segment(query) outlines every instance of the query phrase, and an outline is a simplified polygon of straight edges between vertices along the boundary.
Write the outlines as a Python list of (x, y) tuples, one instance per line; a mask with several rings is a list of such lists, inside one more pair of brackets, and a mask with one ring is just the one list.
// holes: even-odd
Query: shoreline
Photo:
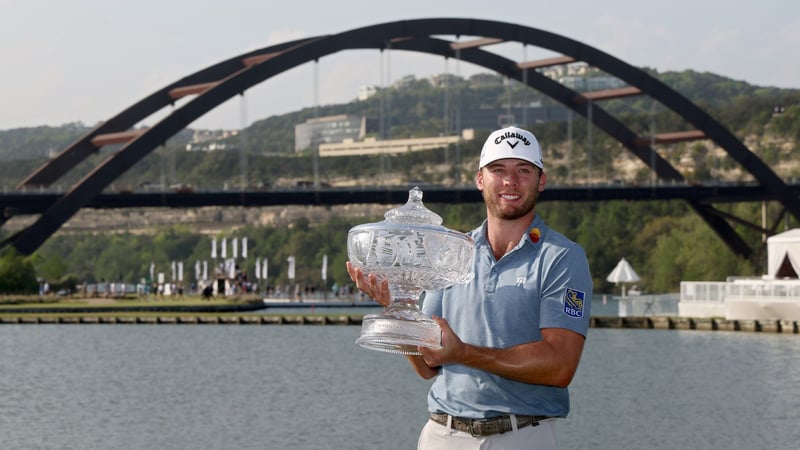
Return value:
[[(42, 303), (28, 302), (0, 305), (0, 325), (5, 324), (224, 324), (259, 325), (361, 325), (367, 309), (380, 309), (380, 305), (370, 300), (353, 299), (342, 300), (311, 299), (303, 301), (267, 297), (261, 298), (240, 299), (233, 301), (214, 301), (189, 299), (171, 302), (164, 302), (147, 300), (141, 303), (135, 300), (129, 301), (107, 298), (89, 298), (78, 304), (63, 302)], [(592, 315), (589, 328), (676, 330), (762, 332), (769, 333), (800, 334), (800, 321), (772, 319), (768, 320), (731, 320), (718, 317), (684, 317), (673, 315), (627, 316), (607, 315)]]
[[(249, 314), (245, 315), (229, 314), (218, 315), (192, 311), (200, 314), (188, 314), (189, 311), (171, 311), (177, 313), (172, 315), (121, 315), (102, 313), (88, 315), (84, 312), (67, 312), (62, 309), (60, 313), (48, 314), (41, 311), (34, 313), (0, 313), (0, 325), (9, 324), (73, 324), (172, 324), (283, 325), (361, 325), (364, 314)], [(710, 318), (658, 317), (618, 317), (600, 316), (590, 318), (590, 328), (624, 329), (679, 330), (745, 332), (790, 334), (799, 334), (799, 323), (795, 321), (767, 320), (731, 320)]]

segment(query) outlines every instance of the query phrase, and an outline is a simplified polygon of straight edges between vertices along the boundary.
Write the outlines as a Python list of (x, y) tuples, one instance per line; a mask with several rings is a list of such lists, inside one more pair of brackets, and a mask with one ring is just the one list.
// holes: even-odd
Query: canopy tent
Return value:
[(625, 297), (625, 287), (624, 283), (637, 282), (641, 279), (639, 276), (625, 258), (621, 258), (621, 259), (616, 266), (608, 276), (607, 281), (615, 283), (622, 283), (622, 296)]
[(767, 238), (767, 254), (768, 278), (797, 278), (800, 273), (800, 228), (796, 228)]

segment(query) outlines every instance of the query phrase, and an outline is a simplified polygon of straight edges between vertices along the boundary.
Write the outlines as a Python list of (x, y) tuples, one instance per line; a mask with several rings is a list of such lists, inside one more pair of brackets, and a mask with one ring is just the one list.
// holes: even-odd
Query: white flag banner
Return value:
[(256, 258), (255, 263), (255, 276), (257, 280), (261, 278), (260, 265), (260, 259), (258, 258)]
[(295, 278), (295, 256), (291, 256), (287, 258), (287, 260), (289, 265), (288, 268), (288, 278), (292, 280), (296, 279)]
[(248, 242), (247, 237), (243, 237), (241, 243), (241, 255), (243, 259), (247, 259), (247, 246)]
[(221, 258), (225, 259), (227, 256), (226, 252), (227, 253), (226, 249), (227, 245), (227, 238), (222, 238), (221, 245), (221, 250), (220, 252)]
[(173, 261), (171, 263), (171, 280), (174, 281), (176, 280), (176, 263), (177, 262)]
[(204, 280), (208, 280), (208, 264), (207, 260), (204, 260), (203, 262), (203, 266), (202, 279)]
[(325, 281), (327, 280), (327, 262), (328, 264), (327, 255), (326, 253), (323, 257), (322, 267), (321, 272), (322, 280)]
[(152, 261), (149, 268), (149, 272), (150, 278), (151, 283), (155, 280), (154, 275), (155, 264)]
[(238, 258), (238, 242), (236, 237), (232, 238), (232, 256), (234, 259)]
[(194, 267), (195, 276), (195, 280), (199, 281), (201, 278), (201, 264), (199, 260), (196, 260)]
[(216, 237), (212, 237), (211, 246), (211, 256), (209, 256), (213, 259), (216, 259), (217, 257), (217, 244)]
[(268, 278), (268, 258), (266, 257), (265, 256), (262, 262), (262, 280), (265, 280), (265, 283)]
[(179, 261), (178, 264), (178, 275), (177, 277), (178, 281), (182, 282), (183, 280), (183, 261)]
[(231, 280), (236, 278), (236, 273), (235, 271), (236, 267), (235, 262), (232, 258), (227, 260), (228, 266), (228, 276)]

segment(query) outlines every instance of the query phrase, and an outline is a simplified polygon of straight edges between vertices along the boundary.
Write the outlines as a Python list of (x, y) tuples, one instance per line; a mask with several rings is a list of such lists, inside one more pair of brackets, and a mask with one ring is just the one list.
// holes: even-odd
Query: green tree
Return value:
[(5, 250), (0, 258), (0, 293), (5, 294), (34, 294), (38, 293), (38, 284), (36, 274), (30, 258), (23, 257), (12, 248)]
[(69, 267), (68, 263), (61, 254), (53, 252), (48, 252), (45, 254), (37, 252), (34, 265), (37, 273), (39, 274), (42, 279), (52, 284), (53, 284), (69, 273)]
[(648, 288), (654, 292), (675, 292), (681, 280), (702, 281), (721, 281), (731, 274), (752, 275), (752, 268), (748, 266), (747, 262), (735, 257), (725, 245), (701, 219), (693, 214), (680, 217), (668, 217), (657, 219), (646, 225), (636, 238), (635, 245), (652, 249), (648, 252), (646, 264), (652, 280), (643, 280)]

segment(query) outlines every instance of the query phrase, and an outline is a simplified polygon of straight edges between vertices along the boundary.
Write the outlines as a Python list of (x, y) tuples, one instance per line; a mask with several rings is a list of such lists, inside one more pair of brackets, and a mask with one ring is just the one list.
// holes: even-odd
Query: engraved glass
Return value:
[(367, 273), (375, 273), (380, 280), (388, 280), (391, 298), (389, 304), (381, 313), (364, 315), (362, 329), (356, 344), (368, 349), (408, 355), (419, 355), (418, 346), (441, 348), (441, 330), (437, 323), (419, 309), (419, 302), (422, 291), (444, 288), (457, 283), (465, 283), (472, 279), (471, 269), (474, 252), (474, 242), (468, 235), (441, 226), (442, 218), (425, 207), (422, 202), (422, 191), (417, 186), (409, 191), (409, 197), (406, 205), (386, 211), (384, 221), (355, 226), (348, 233), (348, 256), (351, 264)]

